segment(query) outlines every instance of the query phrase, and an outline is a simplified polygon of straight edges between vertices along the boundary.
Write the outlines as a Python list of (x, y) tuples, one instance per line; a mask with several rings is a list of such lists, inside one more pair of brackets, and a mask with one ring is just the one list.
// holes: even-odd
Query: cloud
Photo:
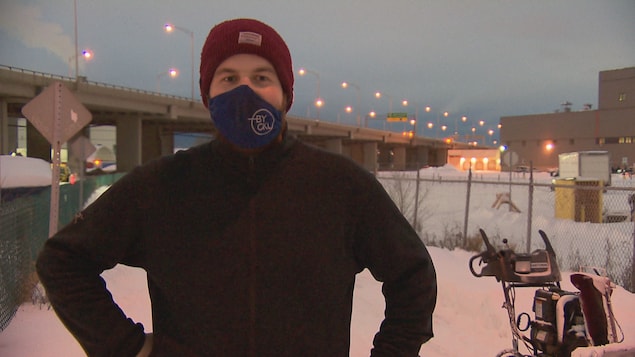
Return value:
[(9, 3), (0, 4), (0, 29), (4, 31), (28, 47), (45, 49), (57, 56), (64, 62), (68, 62), (75, 52), (74, 42), (71, 36), (65, 34), (62, 27), (58, 24), (44, 21), (42, 18), (42, 9), (38, 6)]

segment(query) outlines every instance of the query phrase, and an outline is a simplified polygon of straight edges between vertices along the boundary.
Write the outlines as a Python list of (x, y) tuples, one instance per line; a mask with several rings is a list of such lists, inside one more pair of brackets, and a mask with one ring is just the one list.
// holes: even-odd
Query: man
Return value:
[[(387, 314), (374, 340), (371, 356), (417, 356), (421, 344), (432, 337), (432, 315), (436, 300), (436, 278), (432, 261), (423, 244), (374, 177), (345, 157), (323, 151), (297, 141), (287, 133), (285, 115), (293, 102), (293, 73), (290, 53), (283, 39), (270, 26), (252, 19), (235, 19), (213, 27), (202, 50), (200, 79), (201, 95), (217, 131), (217, 140), (152, 162), (137, 168), (119, 180), (76, 220), (47, 241), (36, 265), (54, 310), (90, 356), (348, 356), (353, 289), (356, 274), (367, 268), (383, 285)], [(126, 317), (111, 298), (99, 274), (119, 263), (143, 268), (147, 273), (153, 320), (152, 334)]]

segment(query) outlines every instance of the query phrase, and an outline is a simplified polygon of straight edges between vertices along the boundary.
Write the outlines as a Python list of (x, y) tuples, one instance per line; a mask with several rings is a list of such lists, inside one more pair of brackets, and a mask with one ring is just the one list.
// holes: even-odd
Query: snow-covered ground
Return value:
[[(498, 351), (511, 346), (511, 335), (505, 310), (501, 308), (504, 297), (500, 284), (492, 277), (474, 278), (468, 270), (468, 260), (474, 253), (429, 247), (438, 275), (439, 296), (434, 318), (435, 337), (421, 348), (420, 356), (437, 357), (474, 356), (494, 356)], [(0, 356), (15, 357), (84, 356), (83, 351), (48, 307), (25, 303), (19, 309), (15, 317), (6, 330), (0, 332)], [(375, 334), (383, 317), (383, 301), (380, 285), (365, 271), (358, 276), (354, 294), (354, 305), (351, 332), (351, 357), (367, 356)], [(104, 276), (117, 302), (128, 315), (151, 329), (151, 317), (144, 272), (138, 269), (118, 266), (112, 270), (104, 272)], [(480, 188), (473, 198), (471, 205), (483, 208), (474, 210), (470, 217), (470, 230), (480, 227), (497, 235), (508, 237), (507, 233), (524, 232), (525, 213), (504, 212), (491, 208), (495, 193)], [(619, 356), (635, 356), (635, 295), (618, 286), (613, 293), (612, 301), (616, 316), (624, 334), (624, 342), (600, 348), (587, 348), (575, 350), (574, 357), (617, 356), (616, 350), (633, 349)], [(440, 215), (423, 219), (421, 233), (439, 234), (448, 228), (448, 222), (462, 222), (465, 197), (464, 190), (442, 190), (437, 187), (430, 187), (426, 201), (433, 203), (431, 210)], [(558, 229), (552, 242), (557, 254), (566, 254), (568, 241), (566, 223), (553, 221), (553, 209), (546, 206), (538, 209), (540, 219), (550, 233)], [(532, 315), (533, 288), (516, 289), (516, 313), (526, 312)], [(421, 170), (422, 176), (454, 175), (465, 177), (465, 173), (456, 172), (449, 168)], [(563, 272), (562, 289), (576, 291), (570, 282), (568, 273)], [(514, 194), (516, 204), (524, 211), (527, 204), (521, 196)], [(591, 226), (583, 223), (568, 223), (582, 226), (586, 230), (598, 234)], [(537, 237), (536, 247), (543, 247)], [(632, 239), (620, 238), (626, 240), (632, 245)], [(576, 236), (578, 240), (586, 237)]]
[[(502, 349), (511, 346), (511, 337), (506, 312), (502, 308), (503, 296), (501, 286), (492, 278), (474, 278), (468, 270), (468, 261), (472, 254), (461, 250), (450, 251), (429, 246), (437, 270), (439, 291), (438, 302), (434, 317), (435, 337), (423, 346), (419, 355), (428, 357), (493, 356)], [(77, 357), (86, 355), (59, 321), (53, 311), (41, 306), (26, 303), (21, 306), (15, 317), (6, 330), (0, 333), (0, 356), (15, 357)], [(351, 333), (351, 357), (368, 356), (373, 337), (382, 319), (384, 306), (380, 286), (365, 270), (358, 277), (354, 293), (354, 306)], [(134, 319), (143, 323), (151, 330), (151, 317), (144, 272), (136, 268), (118, 266), (112, 270), (105, 272), (104, 276), (118, 304)], [(625, 336), (624, 342), (607, 347), (613, 349), (635, 348), (635, 295), (617, 286), (614, 291), (612, 301), (617, 317)], [(518, 312), (531, 312), (534, 290), (529, 288), (517, 289), (516, 305)], [(568, 274), (563, 274), (562, 288), (569, 291), (576, 291), (568, 279)], [(595, 357), (588, 347), (579, 357)]]

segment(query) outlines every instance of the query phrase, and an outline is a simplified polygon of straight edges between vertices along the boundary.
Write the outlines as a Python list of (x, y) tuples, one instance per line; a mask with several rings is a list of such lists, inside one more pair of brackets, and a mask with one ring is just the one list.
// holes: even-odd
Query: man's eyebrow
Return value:
[[(273, 67), (269, 66), (261, 66), (263, 67), (258, 67), (252, 70), (253, 73), (270, 73), (276, 75), (277, 73)], [(214, 74), (214, 75), (223, 74), (235, 74), (239, 72), (239, 71), (230, 67), (219, 67)]]
[(274, 74), (276, 74), (276, 72), (274, 68), (270, 66), (262, 66), (264, 67), (259, 67), (255, 69), (254, 68), (254, 72), (259, 73), (264, 72), (268, 72)]
[(226, 67), (220, 67), (215, 71), (214, 75), (223, 74), (231, 74), (236, 73), (239, 71)]

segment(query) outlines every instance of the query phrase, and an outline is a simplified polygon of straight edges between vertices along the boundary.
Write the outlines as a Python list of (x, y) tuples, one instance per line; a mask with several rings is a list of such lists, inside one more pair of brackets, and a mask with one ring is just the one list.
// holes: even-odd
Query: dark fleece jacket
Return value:
[(57, 314), (90, 356), (135, 356), (144, 341), (144, 327), (131, 321), (112, 299), (100, 274), (120, 263), (145, 269), (152, 306), (154, 342), (153, 356), (348, 356), (354, 276), (366, 267), (382, 285), (386, 303), (385, 318), (374, 340), (371, 356), (417, 356), (421, 344), (432, 337), (432, 314), (436, 300), (436, 279), (433, 263), (424, 245), (373, 175), (348, 159), (305, 144), (289, 137), (275, 147), (253, 157), (238, 154), (216, 141), (155, 160), (128, 173), (46, 243), (37, 261), (37, 271)]

